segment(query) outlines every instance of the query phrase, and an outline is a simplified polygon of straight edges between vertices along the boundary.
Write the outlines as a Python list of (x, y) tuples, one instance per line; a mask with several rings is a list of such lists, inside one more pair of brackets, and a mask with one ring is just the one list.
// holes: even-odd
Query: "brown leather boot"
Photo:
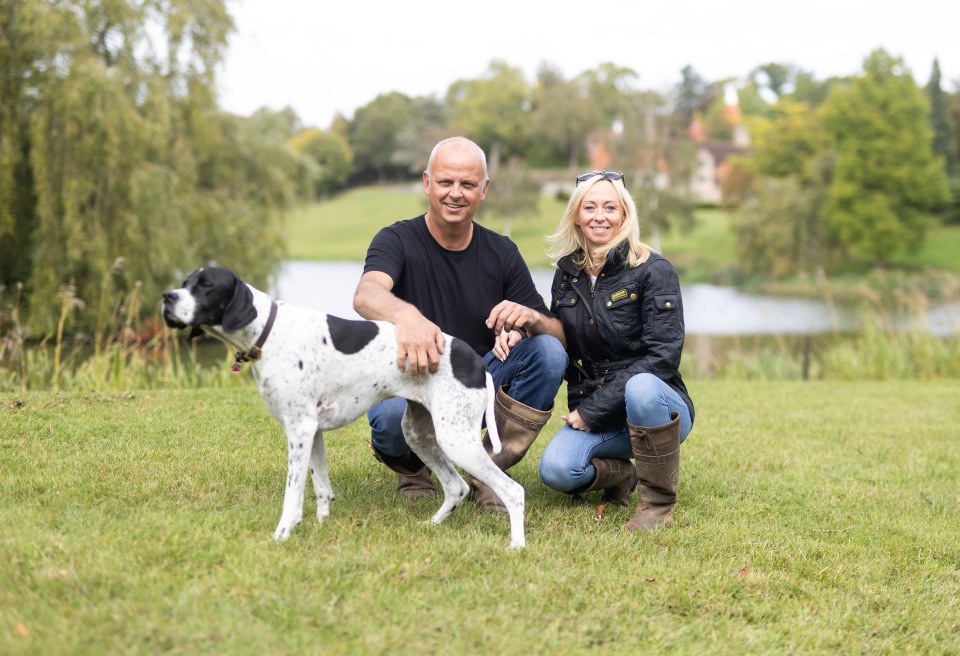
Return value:
[(397, 491), (402, 494), (408, 499), (416, 499), (428, 497), (435, 497), (438, 493), (437, 487), (432, 479), (430, 469), (424, 466), (420, 473), (411, 476), (407, 476), (398, 472), (398, 482)]
[(603, 490), (602, 502), (617, 506), (625, 507), (630, 505), (630, 495), (637, 483), (635, 466), (628, 460), (622, 459), (608, 459), (594, 458), (589, 461), (596, 469), (596, 477), (590, 485), (583, 493), (600, 489)]
[(655, 427), (642, 427), (628, 424), (630, 439), (636, 463), (638, 482), (637, 488), (640, 501), (633, 516), (624, 527), (629, 531), (652, 531), (658, 528), (672, 526), (673, 520), (672, 509), (677, 497), (679, 470), (680, 426), (679, 413), (671, 413), (671, 422)]
[[(484, 445), (488, 453), (500, 469), (505, 471), (519, 462), (530, 448), (552, 414), (552, 408), (548, 410), (539, 410), (525, 405), (509, 397), (504, 390), (505, 386), (497, 390), (495, 401), (495, 420), (502, 447), (500, 453), (494, 454), (488, 435), (484, 437)], [(492, 489), (471, 476), (470, 481), (471, 491), (469, 496), (482, 509), (489, 512), (507, 512), (506, 507)]]
[(430, 470), (423, 463), (416, 454), (411, 451), (408, 455), (400, 457), (389, 456), (381, 452), (371, 443), (370, 445), (377, 460), (398, 474), (398, 480), (397, 491), (409, 499), (415, 499), (438, 495), (438, 490), (432, 479)]

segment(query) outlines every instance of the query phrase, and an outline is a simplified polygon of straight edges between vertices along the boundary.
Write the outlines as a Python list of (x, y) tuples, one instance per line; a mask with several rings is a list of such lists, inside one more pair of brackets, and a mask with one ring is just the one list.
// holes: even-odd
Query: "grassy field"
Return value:
[[(366, 187), (349, 190), (328, 201), (303, 206), (292, 212), (287, 225), (289, 255), (292, 259), (315, 260), (363, 260), (370, 240), (380, 228), (395, 221), (413, 217), (427, 210), (426, 199), (417, 187)], [(690, 267), (700, 272), (730, 267), (734, 261), (733, 246), (727, 231), (727, 216), (718, 210), (704, 210), (698, 213), (697, 227), (690, 233), (663, 235), (661, 239), (664, 251), (670, 253), (679, 267)], [(554, 231), (566, 204), (554, 198), (542, 197), (540, 203), (540, 211), (537, 216), (511, 220), (509, 226), (498, 216), (482, 217), (481, 223), (498, 232), (509, 232), (531, 267), (545, 267), (551, 264), (545, 253), (547, 235)]]
[(438, 506), (434, 499), (407, 504), (394, 496), (395, 478), (371, 458), (362, 421), (328, 435), (328, 452), (337, 498), (328, 524), (318, 526), (309, 494), (303, 523), (289, 543), (275, 544), (269, 539), (279, 515), (286, 463), (284, 438), (252, 387), (94, 395), (6, 394), (0, 400), (0, 649), (1, 654), (603, 654), (667, 653), (690, 654), (952, 654), (960, 651), (960, 493), (957, 487), (960, 380), (867, 383), (698, 381), (690, 388), (698, 407), (698, 422), (683, 448), (677, 526), (651, 535), (630, 536), (620, 529), (630, 511), (607, 508), (601, 523), (594, 524), (595, 505), (577, 506), (540, 484), (535, 465), (559, 414), (514, 474), (527, 490), (527, 550), (508, 552), (508, 522), (465, 505), (439, 527), (424, 523)]
[[(302, 206), (290, 214), (287, 226), (289, 256), (293, 259), (363, 261), (370, 239), (382, 227), (395, 221), (412, 217), (426, 211), (426, 199), (419, 184), (401, 186), (365, 187), (348, 190), (328, 201)], [(728, 214), (718, 209), (699, 209), (694, 230), (682, 233), (674, 231), (660, 236), (662, 250), (678, 269), (685, 282), (709, 282), (723, 276), (736, 266), (734, 243), (728, 227)], [(512, 220), (508, 231), (531, 267), (545, 267), (551, 264), (545, 253), (547, 235), (554, 231), (566, 204), (554, 198), (541, 197), (538, 216)], [(899, 257), (892, 264), (910, 268), (935, 267), (960, 272), (960, 225), (936, 227), (931, 233), (925, 245), (918, 253)], [(498, 216), (481, 217), (481, 223), (499, 232), (506, 232), (504, 221)], [(651, 240), (652, 236), (642, 227), (642, 239)]]

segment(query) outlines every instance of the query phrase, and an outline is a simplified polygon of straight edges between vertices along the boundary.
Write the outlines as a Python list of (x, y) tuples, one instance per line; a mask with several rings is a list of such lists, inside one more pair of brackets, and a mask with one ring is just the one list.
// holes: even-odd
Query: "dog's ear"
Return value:
[(257, 316), (257, 312), (253, 304), (253, 295), (248, 286), (234, 275), (234, 295), (224, 310), (222, 323), (222, 327), (225, 332), (234, 332), (252, 322)]

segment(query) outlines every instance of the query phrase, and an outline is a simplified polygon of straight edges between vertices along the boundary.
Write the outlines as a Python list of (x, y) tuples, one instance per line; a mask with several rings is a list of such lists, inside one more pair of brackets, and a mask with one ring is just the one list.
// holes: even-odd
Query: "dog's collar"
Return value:
[(270, 333), (275, 320), (278, 308), (277, 303), (271, 299), (271, 305), (267, 321), (260, 335), (253, 346), (248, 351), (236, 351), (234, 364), (232, 366), (233, 373), (239, 373), (242, 363), (246, 362), (259, 360), (262, 355), (262, 348)]

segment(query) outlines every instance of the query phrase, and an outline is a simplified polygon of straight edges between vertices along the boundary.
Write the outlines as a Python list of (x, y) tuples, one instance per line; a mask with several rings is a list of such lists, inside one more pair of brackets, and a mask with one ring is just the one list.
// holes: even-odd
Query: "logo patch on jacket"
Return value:
[(611, 294), (610, 300), (614, 302), (623, 299), (627, 297), (628, 293), (627, 289), (624, 288), (616, 291)]

